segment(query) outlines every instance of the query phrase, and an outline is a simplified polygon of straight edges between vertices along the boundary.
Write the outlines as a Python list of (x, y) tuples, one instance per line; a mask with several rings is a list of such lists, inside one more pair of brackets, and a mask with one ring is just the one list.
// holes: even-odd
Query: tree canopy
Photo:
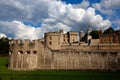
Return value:
[(93, 39), (98, 39), (99, 38), (99, 34), (98, 31), (95, 30), (91, 32), (90, 35), (91, 35)]
[(8, 54), (9, 52), (9, 39), (4, 37), (0, 39), (0, 54)]
[(103, 34), (110, 34), (114, 33), (114, 29), (111, 27), (110, 27), (104, 31)]

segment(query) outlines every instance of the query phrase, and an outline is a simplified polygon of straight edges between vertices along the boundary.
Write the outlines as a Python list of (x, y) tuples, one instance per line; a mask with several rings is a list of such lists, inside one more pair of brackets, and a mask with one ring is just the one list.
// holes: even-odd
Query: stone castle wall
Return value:
[(54, 69), (96, 69), (107, 70), (111, 70), (116, 69), (114, 70), (120, 69), (120, 53), (116, 53), (104, 52), (99, 52), (83, 51), (84, 52), (77, 50), (63, 50), (65, 51), (59, 50), (61, 51), (55, 51), (53, 52), (54, 56)]
[[(12, 40), (9, 42), (10, 46), (9, 51), (9, 69), (16, 70), (36, 70), (41, 69), (39, 70), (46, 69), (87, 69), (91, 69), (110, 70), (120, 70), (120, 44), (118, 43), (110, 43), (108, 40), (107, 43), (101, 43), (102, 37), (99, 38), (101, 39), (92, 39), (92, 35), (91, 37), (88, 33), (88, 36), (86, 36), (85, 40), (88, 40), (82, 42), (80, 41), (78, 36), (80, 36), (80, 39), (83, 37), (83, 34), (77, 35), (80, 33), (76, 32), (69, 32), (64, 34), (62, 30), (58, 31), (60, 32), (49, 32), (45, 34), (45, 38), (44, 39), (29, 41), (31, 40)], [(90, 38), (88, 38), (89, 35)], [(103, 39), (106, 40), (106, 39), (107, 38)], [(91, 43), (88, 43), (89, 42)]]
[(20, 40), (12, 40), (14, 41), (10, 41), (9, 45), (10, 43), (10, 48), (9, 52), (10, 50), (9, 55), (10, 53), (9, 58), (9, 65), (10, 67), (8, 68), (15, 69), (25, 69), (29, 68), (27, 69), (33, 69), (34, 67), (34, 69), (39, 66), (38, 61), (41, 56), (40, 56), (44, 50), (43, 48), (44, 48), (40, 40), (36, 40), (32, 41), (28, 40), (22, 40), (24, 41)]
[[(47, 69), (92, 69), (109, 70), (120, 70), (120, 45), (112, 44), (113, 47), (111, 47), (112, 51), (109, 50), (109, 45), (99, 45), (99, 49), (97, 45), (92, 45), (88, 46), (87, 44), (81, 45), (82, 44), (77, 45), (79, 44), (64, 45), (64, 48), (62, 45), (62, 49), (57, 50), (53, 50), (48, 47), (44, 46), (39, 40), (33, 41), (26, 40), (22, 42), (18, 40), (19, 41), (11, 41), (10, 43), (9, 68), (15, 70), (30, 70)], [(118, 49), (118, 51), (117, 51), (113, 49)]]

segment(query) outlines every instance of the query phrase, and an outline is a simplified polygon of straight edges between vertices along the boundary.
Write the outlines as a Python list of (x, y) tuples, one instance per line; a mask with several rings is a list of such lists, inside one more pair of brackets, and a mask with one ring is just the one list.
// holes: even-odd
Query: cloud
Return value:
[(28, 21), (36, 23), (42, 20), (43, 19), (48, 17), (47, 8), (48, 10), (48, 4), (52, 1), (53, 3), (53, 0), (35, 0), (37, 1), (29, 0), (1, 0), (0, 3), (0, 20), (13, 20), (24, 21)]
[(116, 30), (119, 26), (119, 23), (120, 19), (119, 21), (120, 17), (120, 14), (119, 16), (120, 11), (120, 7), (119, 3), (120, 5), (120, 0), (101, 0), (101, 2), (99, 3), (94, 3), (92, 6), (98, 11), (106, 16), (106, 18), (110, 20), (112, 24), (112, 27), (113, 25)]
[(81, 3), (73, 5), (73, 7), (78, 8), (84, 8), (85, 9), (89, 7), (90, 5), (89, 1), (85, 0), (83, 0)]
[(120, 9), (120, 5), (118, 4), (120, 4), (120, 0), (113, 0), (115, 1), (111, 0), (103, 0), (99, 3), (94, 3), (93, 6), (95, 9), (100, 11), (101, 13), (106, 14), (110, 14), (110, 15), (115, 13), (115, 10)]
[(0, 34), (0, 38), (5, 37), (7, 37), (5, 34), (1, 33)]
[(50, 26), (46, 24), (42, 24), (42, 27), (38, 28), (33, 27), (31, 26), (27, 26), (22, 23), (23, 22), (17, 21), (8, 21), (4, 22), (0, 22), (0, 25), (4, 25), (2, 26), (1, 27), (0, 32), (6, 33), (4, 34), (0, 33), (1, 38), (3, 36), (7, 37), (6, 36), (6, 35), (15, 39), (29, 39), (33, 40), (34, 39), (38, 39), (43, 37), (45, 32), (51, 31), (55, 31), (56, 29), (56, 31), (62, 28), (63, 29), (68, 31), (69, 29), (69, 27), (68, 26), (61, 23), (58, 23), (55, 25)]
[[(81, 27), (84, 31), (89, 27), (87, 26), (91, 25), (93, 29), (99, 29), (97, 28), (104, 29), (107, 27), (111, 26), (111, 22), (108, 20), (103, 20), (102, 16), (95, 13), (95, 9), (90, 7), (86, 9), (80, 8), (74, 8), (73, 5), (69, 4), (68, 5), (61, 3), (57, 3), (57, 5), (53, 5), (49, 7), (49, 13), (48, 11), (49, 15), (49, 19), (48, 17), (47, 20), (50, 20), (50, 22), (48, 22), (50, 25), (52, 19), (52, 23), (54, 25), (53, 23), (57, 23), (61, 22), (61, 23), (69, 26), (71, 30), (76, 31), (80, 31)], [(45, 22), (46, 20), (46, 19), (44, 20)], [(54, 6), (54, 10), (53, 8)]]
[(120, 20), (116, 20), (111, 22), (116, 26), (115, 29), (116, 30), (120, 30)]
[(0, 32), (4, 33), (8, 36), (16, 39), (36, 39), (37, 37), (36, 31), (34, 30), (37, 30), (33, 27), (24, 25), (22, 22), (16, 21), (11, 21), (13, 22), (9, 21), (11, 22), (5, 21), (7, 22), (3, 21), (5, 22), (0, 22), (1, 25), (4, 25), (2, 26), (1, 27)]
[[(71, 4), (67, 4), (59, 0), (35, 0), (37, 1), (29, 0), (16, 0), (1, 0), (0, 4), (0, 18), (0, 32), (5, 34), (10, 37), (17, 39), (31, 39), (31, 40), (35, 39), (42, 38), (44, 33), (50, 31), (57, 31), (60, 29), (64, 29), (65, 32), (72, 30), (73, 31), (78, 31), (82, 30), (86, 31), (88, 27), (89, 26), (90, 26), (94, 29), (106, 29), (106, 28), (111, 26), (111, 22), (108, 20), (104, 20), (101, 15), (95, 13), (95, 9), (91, 7), (87, 8), (87, 7), (89, 4), (89, 2), (85, 1), (82, 2), (80, 7), (78, 7), (78, 3), (76, 6)], [(26, 25), (22, 22), (26, 21), (34, 23), (41, 22), (41, 26), (40, 26), (36, 28), (34, 26)], [(1, 7), (4, 7), (4, 9), (2, 8)], [(6, 3), (7, 2), (9, 3)], [(84, 9), (85, 8), (87, 9)]]
[(109, 9), (120, 9), (120, 0), (113, 0), (115, 1), (111, 0), (102, 0), (102, 2), (100, 4), (106, 8)]

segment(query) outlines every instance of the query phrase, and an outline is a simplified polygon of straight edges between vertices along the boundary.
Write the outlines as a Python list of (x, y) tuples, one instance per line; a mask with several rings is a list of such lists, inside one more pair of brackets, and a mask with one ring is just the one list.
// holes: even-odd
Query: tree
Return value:
[(91, 35), (93, 39), (98, 39), (99, 38), (99, 34), (98, 31), (95, 30), (91, 32), (90, 35)]
[(110, 27), (104, 31), (103, 34), (110, 34), (114, 33), (114, 29), (111, 27)]
[(4, 37), (0, 39), (0, 54), (8, 54), (9, 52), (9, 39)]

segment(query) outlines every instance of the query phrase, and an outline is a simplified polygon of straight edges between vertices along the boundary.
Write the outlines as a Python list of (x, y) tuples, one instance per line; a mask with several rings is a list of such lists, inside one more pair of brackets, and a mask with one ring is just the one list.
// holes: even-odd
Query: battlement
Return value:
[(58, 32), (49, 32), (44, 34), (46, 35), (44, 36), (51, 36), (56, 35), (60, 35), (60, 33)]
[(43, 41), (39, 40), (41, 39), (37, 40), (32, 40), (32, 41), (28, 39), (24, 39), (26, 40), (11, 40), (9, 41), (9, 45), (14, 44), (16, 45), (21, 44), (29, 44), (34, 43), (32, 44), (37, 44)]
[(71, 31), (67, 33), (74, 34), (78, 34), (78, 32), (75, 32)]
[(51, 36), (54, 35), (52, 36), (57, 35), (61, 35), (63, 32), (63, 30), (59, 30), (58, 32), (49, 32), (45, 33), (45, 36)]

